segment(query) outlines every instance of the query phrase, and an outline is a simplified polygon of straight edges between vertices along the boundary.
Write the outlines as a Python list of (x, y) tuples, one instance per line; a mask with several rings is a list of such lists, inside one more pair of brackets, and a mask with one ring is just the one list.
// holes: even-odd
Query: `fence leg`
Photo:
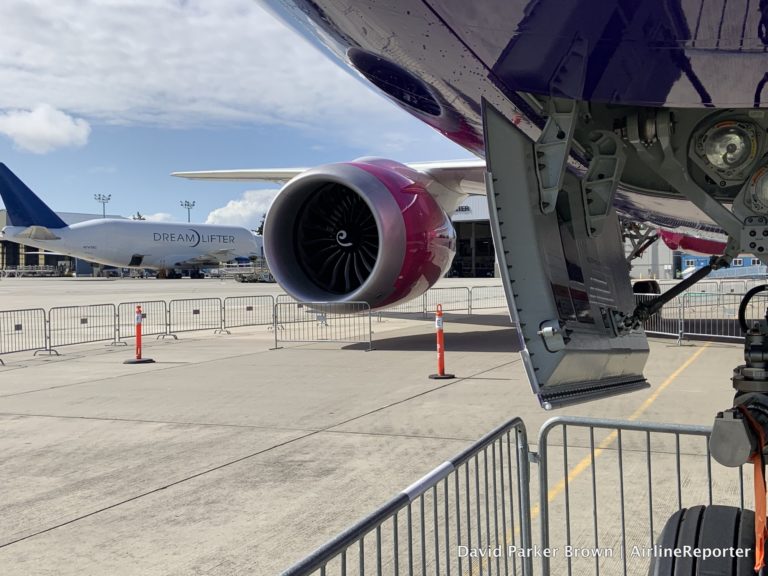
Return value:
[(684, 338), (685, 326), (685, 309), (686, 299), (688, 298), (688, 294), (684, 294), (680, 300), (678, 312), (678, 318), (679, 320), (677, 346), (681, 346)]
[(220, 307), (220, 317), (221, 319), (220, 328), (214, 330), (214, 334), (224, 334), (231, 335), (231, 332), (226, 328), (225, 319), (225, 313), (224, 304), (222, 303)]
[(276, 302), (273, 306), (273, 322), (274, 342), (274, 346), (273, 350), (279, 349), (278, 342), (278, 305)]
[[(531, 454), (529, 448), (526, 429), (524, 425), (516, 431), (517, 443), (517, 449), (519, 456), (518, 480), (520, 488), (520, 497), (521, 539), (521, 547), (525, 550), (532, 550), (531, 506), (530, 497), (530, 472)], [(523, 558), (522, 567), (523, 576), (533, 576), (533, 560), (531, 555), (527, 555)], [(545, 571), (544, 576), (548, 576)]]
[(468, 293), (468, 315), (472, 315), (473, 311), (472, 309), (472, 305), (473, 293), (472, 295), (473, 288), (472, 287), (468, 288), (467, 287)]
[(369, 346), (368, 351), (372, 351), (373, 350), (372, 339), (372, 322), (371, 317), (372, 313), (369, 307), (368, 312), (368, 340)]
[[(540, 440), (539, 445), (537, 463), (538, 461), (540, 522), (540, 545), (543, 551), (549, 548), (549, 506), (548, 493), (549, 489), (548, 474), (548, 447), (547, 443)], [(550, 576), (550, 559), (545, 554), (541, 559), (541, 571), (543, 576)], [(562, 448), (567, 451), (567, 446)], [(522, 487), (528, 484), (521, 484)]]
[(32, 356), (36, 356), (40, 353), (47, 353), (50, 357), (51, 355), (60, 356), (57, 350), (51, 348), (51, 337), (50, 318), (46, 318), (45, 322), (46, 324), (46, 332), (45, 337), (46, 345), (45, 349), (41, 350), (36, 350)]
[(127, 342), (121, 340), (120, 335), (119, 312), (120, 311), (116, 309), (114, 317), (115, 317), (115, 329), (114, 334), (115, 332), (114, 340), (108, 345), (113, 346), (127, 346)]
[(163, 339), (167, 337), (171, 337), (175, 340), (178, 340), (178, 336), (171, 331), (170, 308), (166, 312), (166, 333), (157, 335), (156, 340)]

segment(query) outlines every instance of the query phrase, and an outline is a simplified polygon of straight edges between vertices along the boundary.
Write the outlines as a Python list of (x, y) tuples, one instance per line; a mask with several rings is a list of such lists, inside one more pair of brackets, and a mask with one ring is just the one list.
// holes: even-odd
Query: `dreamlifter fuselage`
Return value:
[(95, 219), (68, 225), (46, 205), (4, 165), (0, 163), (0, 194), (6, 207), (11, 225), (4, 227), (0, 234), (2, 239), (111, 266), (156, 269), (193, 269), (239, 259), (248, 259), (260, 256), (260, 247), (256, 236), (246, 228), (203, 224), (167, 223), (114, 219)]

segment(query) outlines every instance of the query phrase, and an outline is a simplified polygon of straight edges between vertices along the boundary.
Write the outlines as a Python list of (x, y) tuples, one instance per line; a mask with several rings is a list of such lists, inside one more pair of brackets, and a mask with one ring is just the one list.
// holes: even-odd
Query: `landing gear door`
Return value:
[(634, 299), (617, 216), (612, 207), (600, 235), (588, 235), (579, 177), (567, 171), (556, 202), (556, 209), (543, 214), (536, 171), (534, 145), (523, 133), (494, 108), (484, 102), (483, 114), (487, 164), (486, 183), (493, 239), (511, 317), (518, 329), (522, 357), (530, 384), (546, 409), (600, 398), (649, 387), (642, 373), (648, 356), (647, 340), (642, 330), (624, 331), (616, 317), (618, 312), (631, 313), (634, 308)]

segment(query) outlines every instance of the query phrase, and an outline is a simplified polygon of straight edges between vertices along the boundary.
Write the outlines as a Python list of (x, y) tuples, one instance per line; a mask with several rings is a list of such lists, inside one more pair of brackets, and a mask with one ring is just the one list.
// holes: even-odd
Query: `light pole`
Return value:
[(191, 209), (195, 207), (195, 201), (191, 201), (185, 200), (184, 201), (180, 201), (180, 203), (181, 207), (186, 209), (188, 213), (188, 222), (191, 222)]
[(98, 202), (102, 204), (102, 217), (105, 218), (106, 214), (106, 204), (111, 200), (111, 194), (104, 195), (102, 194), (95, 194), (94, 199)]

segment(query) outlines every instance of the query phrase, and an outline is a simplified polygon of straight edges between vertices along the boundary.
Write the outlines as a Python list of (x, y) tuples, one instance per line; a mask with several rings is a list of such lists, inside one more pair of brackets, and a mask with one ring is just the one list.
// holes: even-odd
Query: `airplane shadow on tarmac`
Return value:
[[(520, 348), (519, 338), (516, 329), (510, 326), (510, 319), (506, 316), (485, 316), (476, 316), (446, 317), (445, 332), (445, 346), (447, 352), (518, 352)], [(434, 351), (436, 347), (436, 338), (434, 332), (383, 338), (377, 338), (375, 334), (376, 330), (375, 322), (373, 326), (374, 334), (373, 346), (374, 350), (396, 351)], [(484, 326), (499, 326), (499, 329), (469, 331), (451, 332), (450, 323), (458, 324)], [(367, 344), (351, 344), (343, 349), (367, 349)], [(434, 325), (434, 319), (425, 319), (426, 324)]]

